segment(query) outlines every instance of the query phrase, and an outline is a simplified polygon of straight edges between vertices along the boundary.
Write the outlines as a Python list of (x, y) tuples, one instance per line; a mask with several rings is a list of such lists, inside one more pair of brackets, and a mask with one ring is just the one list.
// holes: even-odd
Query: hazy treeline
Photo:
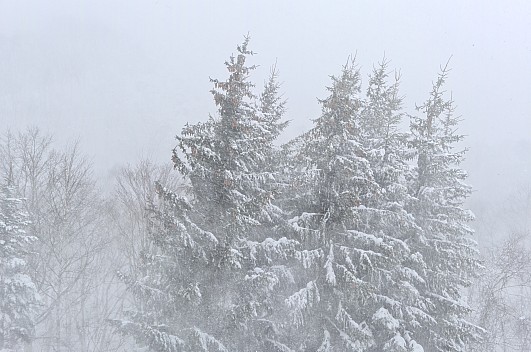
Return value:
[[(392, 351), (531, 351), (531, 257), (525, 225), (499, 236), (507, 239), (483, 249), (477, 258), (473, 242), (455, 262), (453, 255), (429, 258), (441, 237), (464, 246), (463, 237), (473, 238), (466, 224), (471, 218), (462, 204), (471, 190), (459, 188), (464, 177), (453, 166), (462, 156), (460, 149), (453, 154), (448, 145), (460, 141), (451, 99), (444, 98), (444, 69), (435, 84), (427, 102), (411, 115), (411, 132), (400, 131), (399, 126), (408, 115), (401, 106), (398, 77), (382, 62), (369, 75), (367, 91), (362, 94), (360, 70), (349, 62), (328, 88), (330, 96), (320, 101), (323, 111), (312, 129), (280, 148), (273, 143), (286, 125), (276, 70), (260, 94), (253, 93), (254, 85), (247, 80), (255, 67), (245, 63), (252, 53), (245, 42), (228, 62), (229, 80), (213, 82), (213, 95), (219, 113), (204, 123), (183, 128), (172, 162), (162, 166), (143, 159), (116, 172), (110, 193), (103, 191), (79, 142), (59, 148), (52, 137), (35, 127), (20, 131), (4, 131), (0, 143), (1, 205), (0, 250), (0, 350), (53, 351), (130, 351), (142, 345), (161, 351), (191, 351), (244, 350), (299, 351), (379, 350)], [(423, 211), (445, 197), (456, 197), (443, 205), (460, 210), (439, 216), (443, 229), (433, 239), (427, 230), (432, 220)], [(496, 211), (489, 221), (504, 223), (513, 217), (529, 216), (530, 190), (521, 190), (528, 198)], [(459, 323), (460, 332), (443, 331), (437, 314), (470, 322), (476, 331)], [(443, 150), (433, 149), (437, 141), (423, 134), (438, 119)], [(429, 291), (447, 299), (430, 307), (414, 301)], [(424, 310), (426, 326), (417, 326), (400, 310)], [(436, 194), (437, 174), (442, 168), (453, 192)], [(474, 266), (470, 274), (461, 273), (461, 268), (444, 268), (444, 260)], [(442, 289), (432, 275), (438, 268), (447, 274)], [(221, 325), (228, 310), (238, 326)], [(436, 168), (419, 169), (448, 155)], [(271, 311), (285, 303), (285, 312)], [(483, 229), (489, 225), (472, 223), (472, 227)], [(448, 228), (452, 215), (459, 219)], [(194, 327), (192, 335), (179, 335)], [(456, 339), (450, 343), (430, 339)], [(420, 190), (432, 193), (423, 199)], [(405, 272), (414, 284), (406, 284)], [(220, 322), (201, 322), (209, 317)], [(450, 296), (460, 298), (448, 303)]]

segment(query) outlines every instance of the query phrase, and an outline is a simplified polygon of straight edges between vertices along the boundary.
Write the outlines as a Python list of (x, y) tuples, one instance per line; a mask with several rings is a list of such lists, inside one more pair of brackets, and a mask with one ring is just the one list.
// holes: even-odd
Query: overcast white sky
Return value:
[(254, 76), (260, 85), (272, 64), (277, 63), (288, 104), (287, 118), (292, 120), (283, 141), (312, 126), (309, 118), (317, 117), (320, 108), (315, 98), (324, 97), (329, 75), (337, 73), (349, 54), (355, 54), (365, 76), (384, 54), (402, 74), (402, 94), (406, 96), (408, 110), (425, 99), (441, 65), (451, 56), (452, 71), (448, 84), (463, 120), (461, 131), (469, 136), (466, 143), (470, 148), (467, 164), (478, 200), (507, 195), (516, 184), (531, 183), (531, 1), (307, 1), (204, 1), (136, 0), (48, 1), (0, 0), (0, 131), (37, 125), (57, 136), (60, 142), (79, 137), (83, 148), (93, 159), (97, 172), (103, 176), (116, 165), (137, 161), (142, 155), (168, 161), (175, 136), (185, 123), (203, 120), (216, 109), (211, 99), (209, 77), (226, 78), (224, 62), (247, 32), (252, 36), (251, 48), (257, 52), (253, 62), (261, 65)]

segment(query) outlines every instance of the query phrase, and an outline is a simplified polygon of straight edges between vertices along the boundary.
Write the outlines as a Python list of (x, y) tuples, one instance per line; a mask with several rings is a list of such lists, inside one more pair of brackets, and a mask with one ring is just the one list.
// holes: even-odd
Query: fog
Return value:
[(326, 6), (317, 2), (280, 1), (249, 4), (237, 1), (212, 2), (134, 1), (1, 1), (0, 19), (0, 116), (3, 125), (13, 129), (28, 125), (38, 125), (61, 138), (77, 137), (93, 159), (98, 172), (104, 174), (115, 165), (132, 162), (142, 155), (164, 160), (174, 145), (173, 138), (186, 122), (200, 121), (215, 111), (211, 98), (209, 77), (223, 77), (223, 63), (246, 34), (251, 34), (256, 63), (261, 65), (257, 75), (267, 76), (270, 66), (276, 63), (288, 102), (288, 117), (292, 122), (282, 140), (287, 140), (302, 129), (307, 129), (320, 110), (316, 98), (323, 97), (329, 76), (337, 71), (351, 53), (356, 55), (357, 62), (366, 72), (385, 56), (402, 74), (402, 90), (407, 102), (422, 103), (440, 66), (450, 58), (451, 71), (449, 86), (463, 118), (462, 132), (469, 136), (465, 142), (470, 149), (467, 164), (471, 176), (470, 181), (478, 191), (476, 198), (502, 197), (515, 185), (530, 179), (530, 133), (531, 44), (529, 19), (531, 7), (526, 1), (513, 1), (510, 6), (500, 2), (449, 2), (434, 4), (338, 1)]
[[(474, 191), (467, 203), (478, 216), (476, 236), (481, 246), (505, 238), (512, 225), (531, 226), (525, 217), (531, 207), (512, 211), (507, 203), (515, 199), (529, 205), (526, 195), (531, 186), (531, 4), (527, 1), (447, 1), (441, 2), (395, 1), (202, 1), (138, 0), (50, 1), (0, 0), (0, 132), (24, 130), (27, 126), (36, 126), (65, 145), (77, 139), (83, 152), (89, 156), (101, 188), (111, 191), (118, 168), (145, 158), (158, 162), (170, 162), (175, 139), (185, 124), (203, 121), (217, 111), (212, 99), (210, 78), (225, 79), (225, 62), (247, 34), (251, 37), (250, 48), (255, 54), (250, 62), (259, 65), (252, 79), (262, 85), (274, 64), (278, 70), (283, 97), (287, 98), (285, 118), (291, 121), (279, 140), (284, 143), (310, 128), (322, 109), (316, 99), (325, 97), (330, 75), (338, 74), (350, 55), (355, 57), (365, 82), (373, 66), (384, 59), (390, 60), (389, 68), (401, 72), (401, 88), (407, 112), (414, 115), (412, 107), (425, 101), (441, 67), (448, 62), (451, 69), (446, 87), (451, 93), (462, 121), (458, 130), (467, 136), (461, 146), (469, 148), (464, 165)], [(510, 220), (495, 222), (491, 216), (498, 213)]]

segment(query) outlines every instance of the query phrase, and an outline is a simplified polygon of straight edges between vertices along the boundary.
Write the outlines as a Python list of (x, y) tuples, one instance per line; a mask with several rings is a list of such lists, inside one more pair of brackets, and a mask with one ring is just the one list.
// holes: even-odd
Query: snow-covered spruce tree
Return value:
[(271, 162), (275, 154), (273, 142), (285, 124), (280, 121), (283, 111), (283, 103), (278, 97), (278, 86), (274, 73), (260, 98), (254, 95), (248, 77), (254, 66), (248, 66), (246, 62), (251, 52), (247, 47), (249, 39), (238, 47), (238, 54), (225, 62), (230, 75), (226, 81), (212, 80), (215, 88), (211, 91), (219, 113), (205, 122), (186, 126), (178, 138), (178, 147), (174, 150), (173, 159), (175, 166), (190, 183), (188, 199), (157, 185), (160, 203), (154, 207), (150, 232), (153, 250), (145, 255), (142, 279), (131, 284), (139, 303), (138, 311), (132, 314), (130, 320), (116, 323), (123, 332), (135, 336), (140, 344), (149, 346), (154, 351), (262, 351), (282, 344), (277, 341), (277, 307), (281, 306), (280, 291), (285, 289), (293, 279), (284, 263), (295, 253), (296, 243), (276, 235), (275, 227), (282, 226), (282, 211), (271, 203), (278, 186)]
[(29, 223), (27, 214), (22, 210), (21, 199), (16, 198), (13, 188), (7, 185), (3, 185), (0, 190), (0, 350), (5, 351), (14, 350), (18, 344), (30, 341), (34, 333), (34, 324), (33, 320), (39, 299), (35, 285), (27, 272), (26, 260), (31, 250), (30, 246), (36, 240), (34, 236), (27, 234), (25, 230)]
[(475, 242), (471, 238), (473, 231), (467, 224), (473, 219), (473, 214), (462, 205), (471, 192), (471, 187), (465, 184), (466, 172), (458, 167), (464, 156), (465, 150), (456, 150), (456, 144), (462, 140), (463, 136), (456, 133), (459, 120), (454, 114), (453, 100), (445, 98), (443, 88), (448, 72), (446, 66), (439, 75), (426, 102), (416, 109), (421, 113), (411, 120), (412, 139), (411, 144), (416, 153), (417, 163), (413, 171), (410, 187), (410, 193), (413, 197), (410, 210), (422, 232), (418, 240), (409, 245), (424, 258), (425, 268), (422, 276), (426, 283), (424, 289), (419, 292), (422, 298), (425, 311), (429, 320), (418, 327), (421, 332), (418, 336), (425, 351), (464, 351), (467, 343), (480, 337), (482, 330), (465, 319), (470, 310), (462, 296), (463, 288), (470, 285), (470, 279), (476, 275), (481, 267)]
[[(362, 220), (363, 209), (379, 191), (361, 143), (360, 117), (363, 106), (360, 96), (360, 81), (359, 72), (351, 62), (345, 65), (339, 77), (332, 76), (332, 86), (328, 88), (330, 95), (321, 102), (323, 115), (314, 121), (315, 126), (289, 144), (286, 151), (290, 169), (292, 189), (282, 201), (285, 208), (292, 217), (290, 222), (294, 230), (294, 237), (302, 246), (299, 256), (300, 262), (295, 273), (297, 291), (286, 299), (290, 321), (286, 330), (290, 348), (299, 351), (324, 351), (357, 349), (364, 350), (373, 344), (372, 332), (366, 321), (358, 320), (366, 306), (362, 302), (369, 296), (370, 286), (360, 279), (360, 271), (368, 269), (375, 258), (356, 243), (365, 234), (355, 231), (357, 223)], [(372, 238), (367, 234), (366, 238), (370, 243)]]
[(417, 339), (421, 333), (417, 327), (427, 323), (422, 303), (417, 292), (425, 286), (425, 281), (422, 275), (424, 267), (423, 257), (409, 248), (409, 243), (418, 239), (420, 234), (413, 217), (406, 209), (412, 199), (408, 192), (406, 179), (410, 177), (410, 167), (408, 161), (412, 156), (407, 144), (409, 135), (400, 131), (399, 127), (405, 115), (402, 111), (402, 99), (399, 95), (399, 76), (395, 73), (394, 82), (390, 83), (385, 58), (373, 71), (369, 78), (365, 104), (361, 119), (362, 143), (379, 189), (379, 194), (371, 200), (370, 222), (365, 224), (363, 231), (375, 235), (381, 243), (372, 250), (386, 257), (386, 262), (377, 278), (369, 280), (375, 292), (372, 304), (376, 312), (369, 320), (373, 329), (374, 345), (369, 351), (422, 351)]
[(303, 248), (298, 254), (300, 261), (299, 269), (295, 274), (299, 290), (287, 299), (291, 321), (286, 340), (291, 341), (290, 347), (298, 351), (423, 351), (417, 340), (417, 326), (425, 321), (417, 296), (418, 288), (425, 283), (418, 272), (423, 266), (422, 257), (411, 252), (408, 243), (419, 235), (414, 219), (405, 209), (409, 197), (405, 180), (409, 170), (407, 163), (407, 135), (397, 131), (402, 115), (397, 81), (389, 85), (385, 64), (380, 65), (370, 77), (366, 100), (361, 97), (359, 72), (352, 63), (344, 67), (340, 77), (332, 77), (329, 97), (321, 101), (323, 114), (315, 122), (315, 127), (290, 144), (287, 151), (291, 165), (293, 191), (282, 202), (293, 217), (290, 221)]
[(366, 306), (361, 302), (369, 296), (370, 287), (360, 279), (359, 270), (368, 269), (373, 260), (371, 253), (363, 250), (357, 243), (353, 244), (353, 237), (360, 235), (352, 230), (361, 218), (360, 206), (368, 204), (370, 198), (376, 195), (378, 188), (361, 144), (360, 115), (363, 106), (360, 96), (360, 81), (359, 72), (352, 63), (346, 63), (339, 77), (332, 77), (329, 97), (320, 101), (322, 105), (322, 116), (314, 121), (315, 127), (293, 142), (294, 152), (290, 159), (296, 161), (292, 171), (294, 189), (287, 200), (286, 208), (294, 217), (290, 221), (295, 231), (296, 238), (302, 245), (300, 270), (296, 272), (296, 282), (299, 290), (287, 299), (291, 322), (288, 339), (295, 350), (300, 351), (365, 350), (374, 343), (372, 333), (366, 321), (358, 319)]
[(367, 158), (371, 163), (376, 180), (381, 187), (385, 189), (388, 195), (384, 198), (390, 198), (389, 193), (396, 194), (397, 200), (403, 200), (407, 195), (407, 189), (403, 177), (410, 171), (407, 160), (411, 158), (408, 146), (408, 134), (400, 131), (400, 124), (406, 115), (402, 111), (402, 99), (399, 94), (400, 77), (395, 73), (394, 82), (390, 85), (389, 80), (388, 63), (385, 59), (373, 70), (369, 79), (365, 103), (360, 122), (363, 135), (362, 143), (368, 153)]

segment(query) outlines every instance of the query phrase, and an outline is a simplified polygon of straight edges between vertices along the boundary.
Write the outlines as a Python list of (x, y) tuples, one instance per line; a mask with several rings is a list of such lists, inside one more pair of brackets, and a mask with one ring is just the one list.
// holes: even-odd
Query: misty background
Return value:
[[(91, 159), (102, 188), (110, 190), (115, 169), (144, 157), (160, 162), (169, 161), (177, 135), (185, 123), (202, 121), (215, 111), (209, 78), (224, 78), (224, 62), (248, 32), (251, 37), (251, 49), (257, 53), (252, 63), (260, 64), (253, 81), (262, 82), (276, 62), (284, 95), (288, 99), (286, 118), (292, 122), (280, 139), (284, 142), (310, 127), (312, 119), (319, 115), (320, 108), (316, 98), (324, 97), (330, 74), (337, 74), (349, 55), (354, 55), (364, 74), (385, 57), (391, 61), (389, 68), (399, 70), (402, 76), (401, 90), (407, 107), (424, 101), (440, 67), (450, 59), (451, 70), (447, 86), (452, 91), (459, 115), (463, 118), (460, 131), (468, 136), (463, 144), (470, 149), (464, 167), (470, 174), (469, 182), (475, 189), (469, 205), (479, 218), (475, 225), (480, 245), (501, 236), (517, 222), (530, 226), (531, 192), (521, 192), (531, 188), (531, 23), (531, 4), (526, 1), (466, 1), (433, 2), (339, 1), (328, 2), (306, 1), (192, 1), (145, 0), (69, 1), (20, 1), (0, 0), (0, 128), (2, 132), (37, 126), (61, 143), (79, 139), (81, 148)], [(526, 205), (512, 221), (509, 214), (516, 214), (507, 204), (514, 199)], [(503, 226), (493, 220), (493, 215), (508, 217)]]

